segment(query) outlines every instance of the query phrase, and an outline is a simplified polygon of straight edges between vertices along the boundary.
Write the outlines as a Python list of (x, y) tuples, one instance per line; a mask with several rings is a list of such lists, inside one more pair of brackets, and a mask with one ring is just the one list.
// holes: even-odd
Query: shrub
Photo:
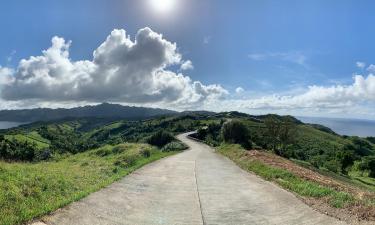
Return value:
[(31, 143), (26, 141), (24, 142), (16, 141), (18, 140), (15, 139), (11, 140), (3, 140), (0, 144), (0, 157), (1, 159), (14, 160), (26, 161), (30, 161), (34, 160), (35, 156), (35, 153), (37, 150), (35, 143)]
[(171, 142), (164, 146), (162, 149), (163, 152), (177, 151), (181, 151), (187, 149), (188, 147), (184, 144), (180, 142), (174, 141), (172, 142)]
[(362, 171), (368, 171), (368, 176), (371, 177), (375, 178), (375, 156), (369, 156), (367, 157), (363, 157), (361, 162), (359, 163), (358, 168)]
[(324, 164), (324, 167), (328, 170), (336, 173), (339, 172), (339, 168), (343, 167), (342, 166), (337, 160), (328, 160), (330, 161), (326, 161)]
[(141, 149), (140, 152), (143, 157), (148, 158), (151, 156), (151, 151), (148, 149)]
[(135, 165), (138, 158), (139, 157), (138, 154), (129, 154), (124, 156), (123, 156), (114, 163), (115, 166), (118, 166), (123, 168), (127, 168)]
[(112, 151), (114, 154), (118, 154), (123, 152), (127, 150), (127, 146), (123, 144), (122, 144), (115, 146), (112, 150)]
[[(375, 144), (375, 137), (368, 137), (365, 139), (374, 144)], [(0, 139), (1, 141), (1, 137)]]
[(247, 128), (242, 122), (235, 120), (223, 124), (221, 130), (221, 134), (224, 141), (228, 143), (241, 144), (244, 148), (248, 149), (252, 147), (251, 143), (250, 138), (249, 132)]
[(51, 158), (52, 156), (52, 151), (50, 149), (46, 148), (46, 149), (39, 150), (35, 152), (35, 159), (36, 161), (47, 160)]
[(171, 142), (175, 140), (175, 139), (172, 134), (169, 133), (164, 131), (159, 131), (155, 133), (148, 138), (147, 142), (152, 145), (156, 146), (160, 148)]
[(112, 152), (112, 147), (110, 146), (106, 146), (99, 148), (96, 152), (95, 150), (95, 154), (98, 156), (101, 156), (102, 157), (110, 155)]

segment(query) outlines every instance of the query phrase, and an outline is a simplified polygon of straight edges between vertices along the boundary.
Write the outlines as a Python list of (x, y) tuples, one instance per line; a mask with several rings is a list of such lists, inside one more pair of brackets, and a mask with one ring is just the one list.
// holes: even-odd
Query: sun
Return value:
[(156, 11), (161, 13), (165, 13), (170, 11), (175, 7), (176, 3), (177, 0), (149, 0), (150, 4), (153, 8)]

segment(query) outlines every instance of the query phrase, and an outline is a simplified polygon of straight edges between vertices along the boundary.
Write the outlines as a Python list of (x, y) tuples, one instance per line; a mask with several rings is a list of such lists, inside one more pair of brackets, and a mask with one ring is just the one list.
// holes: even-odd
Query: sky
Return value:
[(375, 1), (327, 0), (302, 1), (242, 0), (229, 1), (219, 0), (63, 0), (9, 0), (0, 2), (0, 26), (2, 30), (0, 37), (0, 109), (44, 107), (69, 107), (106, 102), (183, 110), (240, 111), (253, 114), (275, 113), (299, 116), (315, 116), (375, 119), (375, 47), (372, 43), (375, 38), (375, 15), (372, 11)]

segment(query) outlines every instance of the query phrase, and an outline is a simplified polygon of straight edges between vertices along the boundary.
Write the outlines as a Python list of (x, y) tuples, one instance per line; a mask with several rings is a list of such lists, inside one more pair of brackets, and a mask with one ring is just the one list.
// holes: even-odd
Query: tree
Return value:
[(368, 176), (374, 178), (375, 178), (375, 156), (366, 156), (368, 157), (363, 157), (360, 163), (359, 164), (359, 169), (362, 171), (367, 171), (369, 172)]
[(158, 147), (162, 147), (171, 142), (175, 140), (175, 139), (172, 134), (169, 133), (162, 130), (160, 130), (152, 135), (147, 141), (150, 144)]
[(247, 128), (241, 121), (236, 120), (232, 120), (223, 124), (223, 125), (221, 129), (221, 133), (222, 137), (225, 142), (230, 143), (241, 144), (244, 148), (248, 149), (252, 147), (251, 143), (250, 138), (249, 132)]
[(352, 137), (352, 141), (353, 145), (352, 150), (354, 150), (357, 155), (363, 156), (367, 156), (372, 154), (372, 150), (373, 148), (369, 141), (366, 140), (358, 137)]
[(344, 151), (340, 153), (339, 157), (341, 165), (341, 171), (343, 174), (347, 174), (348, 173), (347, 169), (354, 164), (355, 159), (354, 152), (353, 152), (349, 150), (344, 150)]
[(266, 133), (265, 131), (266, 137), (266, 138), (271, 148), (271, 150), (276, 151), (277, 146), (279, 142), (280, 123), (279, 122), (274, 116), (269, 116), (271, 117), (266, 118), (264, 122), (266, 127)]
[(266, 130), (265, 134), (271, 148), (276, 154), (283, 156), (285, 156), (285, 151), (287, 150), (288, 146), (294, 143), (295, 142), (296, 130), (296, 126), (295, 122), (288, 117), (284, 117), (280, 119), (275, 117), (276, 116), (269, 116), (265, 121)]

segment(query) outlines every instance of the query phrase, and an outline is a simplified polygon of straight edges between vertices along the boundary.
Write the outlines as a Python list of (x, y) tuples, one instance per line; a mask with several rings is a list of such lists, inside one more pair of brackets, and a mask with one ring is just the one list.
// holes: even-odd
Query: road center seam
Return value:
[(202, 221), (203, 225), (206, 225), (203, 213), (201, 201), (200, 196), (198, 184), (196, 170), (196, 159), (194, 162), (194, 173), (196, 188), (197, 193), (198, 197), (199, 208), (200, 210)]

